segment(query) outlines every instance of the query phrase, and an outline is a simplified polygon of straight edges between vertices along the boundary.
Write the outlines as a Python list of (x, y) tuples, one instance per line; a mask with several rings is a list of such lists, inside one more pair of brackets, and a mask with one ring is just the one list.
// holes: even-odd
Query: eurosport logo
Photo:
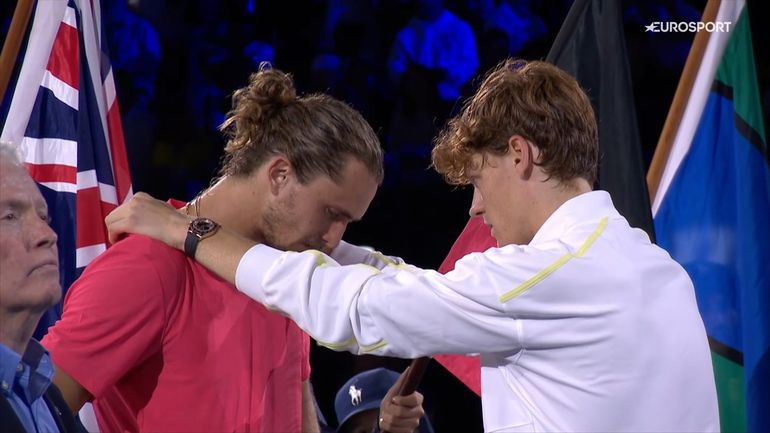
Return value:
[(668, 21), (666, 22), (653, 22), (649, 25), (645, 26), (647, 32), (666, 32), (681, 33), (706, 31), (710, 33), (717, 32), (729, 32), (732, 22), (674, 22)]

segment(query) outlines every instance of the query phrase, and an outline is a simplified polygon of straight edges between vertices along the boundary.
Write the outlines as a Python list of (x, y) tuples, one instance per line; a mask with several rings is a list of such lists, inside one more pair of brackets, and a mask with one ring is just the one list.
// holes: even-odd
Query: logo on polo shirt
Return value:
[(356, 406), (360, 404), (362, 399), (362, 389), (354, 387), (356, 386), (352, 384), (349, 388), (349, 394), (351, 398), (351, 405)]

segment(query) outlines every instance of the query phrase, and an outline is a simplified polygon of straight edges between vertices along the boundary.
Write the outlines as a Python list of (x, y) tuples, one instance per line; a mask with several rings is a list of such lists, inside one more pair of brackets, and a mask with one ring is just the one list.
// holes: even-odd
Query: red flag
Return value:
[[(460, 235), (453, 245), (444, 261), (440, 267), (439, 272), (446, 273), (454, 269), (455, 264), (459, 259), (472, 252), (482, 252), (491, 247), (497, 247), (497, 242), (492, 236), (489, 227), (485, 225), (482, 218), (475, 217), (470, 219)], [(480, 373), (480, 361), (478, 356), (450, 355), (438, 355), (434, 358), (479, 396), (481, 394)]]

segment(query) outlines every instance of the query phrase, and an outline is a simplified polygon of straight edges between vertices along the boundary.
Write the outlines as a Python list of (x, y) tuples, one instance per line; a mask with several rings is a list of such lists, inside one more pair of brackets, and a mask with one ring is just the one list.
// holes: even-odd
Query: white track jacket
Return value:
[(248, 296), (291, 318), (321, 344), (336, 350), (410, 358), (445, 353), (481, 353), (483, 422), (486, 432), (551, 431), (613, 432), (618, 431), (719, 431), (719, 419), (715, 385), (705, 329), (697, 307), (692, 282), (682, 267), (665, 251), (651, 243), (643, 231), (632, 228), (615, 209), (607, 192), (593, 191), (569, 200), (550, 216), (528, 245), (512, 245), (467, 255), (456, 263), (455, 270), (444, 275), (344, 243), (330, 257), (316, 251), (283, 252), (258, 244), (243, 256), (236, 273), (236, 287)]

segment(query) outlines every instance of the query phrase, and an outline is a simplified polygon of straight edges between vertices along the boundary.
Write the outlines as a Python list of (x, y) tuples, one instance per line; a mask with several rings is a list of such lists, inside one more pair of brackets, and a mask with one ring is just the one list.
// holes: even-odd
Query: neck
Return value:
[(582, 194), (592, 191), (592, 187), (587, 180), (581, 178), (577, 178), (569, 181), (559, 181), (554, 179), (550, 179), (540, 183), (540, 187), (533, 191), (533, 212), (529, 213), (531, 217), (530, 224), (532, 228), (530, 240), (550, 216), (567, 201)]
[(201, 193), (196, 199), (198, 203), (192, 202), (189, 210), (191, 215), (195, 215), (196, 209), (200, 212), (197, 216), (209, 218), (234, 231), (241, 235), (258, 242), (263, 240), (261, 225), (262, 215), (262, 198), (264, 193), (258, 190), (248, 178), (238, 178), (225, 176), (214, 185)]
[(41, 313), (26, 311), (13, 312), (3, 311), (0, 314), (0, 342), (16, 352), (23, 355), (42, 314)]

